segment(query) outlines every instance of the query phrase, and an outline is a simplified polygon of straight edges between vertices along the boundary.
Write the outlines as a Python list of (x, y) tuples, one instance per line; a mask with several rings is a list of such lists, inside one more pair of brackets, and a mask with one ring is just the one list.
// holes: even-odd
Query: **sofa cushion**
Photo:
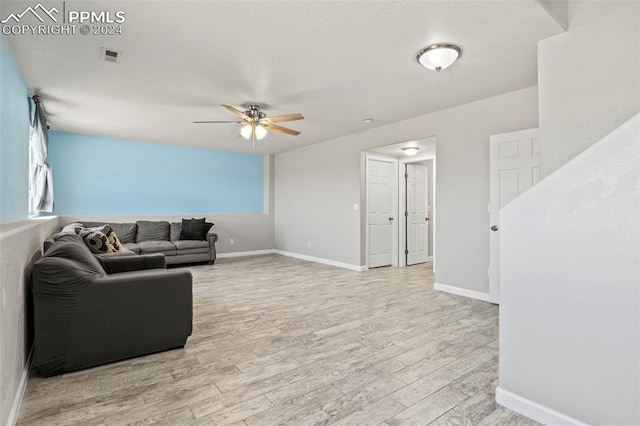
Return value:
[(168, 222), (164, 221), (138, 221), (136, 223), (138, 228), (136, 238), (137, 243), (149, 241), (169, 241), (169, 231), (170, 227)]
[(182, 224), (180, 236), (180, 240), (203, 240), (203, 227), (205, 222), (205, 218), (197, 219), (191, 218), (193, 219), (182, 219)]
[(42, 279), (52, 284), (68, 282), (83, 282), (92, 277), (107, 275), (100, 263), (85, 244), (80, 236), (68, 234), (55, 242), (47, 252), (37, 262), (41, 263), (39, 270)]
[(108, 223), (109, 225), (117, 235), (121, 243), (134, 243), (138, 226), (136, 223)]
[(183, 225), (179, 222), (172, 222), (170, 225), (170, 240), (172, 241), (176, 241), (180, 240), (180, 234), (182, 226)]
[(180, 240), (173, 242), (177, 249), (177, 254), (190, 254), (209, 253), (209, 245), (207, 241), (197, 240)]
[(123, 247), (127, 249), (136, 254), (140, 254), (140, 247), (135, 243), (123, 243)]
[(155, 253), (162, 253), (166, 255), (176, 255), (176, 247), (173, 242), (167, 241), (143, 241), (137, 243), (140, 249), (140, 254)]

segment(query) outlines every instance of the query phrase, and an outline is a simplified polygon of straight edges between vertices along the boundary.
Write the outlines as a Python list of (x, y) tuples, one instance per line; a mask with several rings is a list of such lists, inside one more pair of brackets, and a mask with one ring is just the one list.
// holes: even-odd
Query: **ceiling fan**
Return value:
[(260, 110), (260, 106), (255, 104), (249, 104), (243, 107), (249, 108), (243, 112), (231, 106), (225, 105), (220, 105), (244, 120), (242, 121), (194, 121), (195, 124), (208, 123), (233, 123), (244, 124), (239, 133), (243, 138), (252, 140), (252, 144), (255, 145), (255, 140), (260, 140), (264, 138), (269, 131), (295, 136), (299, 135), (301, 132), (274, 124), (284, 122), (304, 119), (304, 116), (298, 113), (283, 115), (272, 117), (267, 117), (265, 113)]

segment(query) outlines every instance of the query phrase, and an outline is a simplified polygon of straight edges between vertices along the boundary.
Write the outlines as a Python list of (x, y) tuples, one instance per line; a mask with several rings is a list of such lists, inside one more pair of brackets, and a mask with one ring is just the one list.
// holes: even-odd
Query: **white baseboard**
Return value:
[(471, 298), (476, 299), (483, 301), (490, 302), (490, 296), (488, 293), (484, 293), (470, 290), (462, 288), (438, 283), (434, 283), (434, 289), (445, 292), (453, 294)]
[(24, 395), (26, 390), (28, 378), (31, 366), (32, 357), (33, 353), (33, 347), (32, 347), (23, 370), (21, 377), (11, 409), (7, 423), (8, 426), (14, 426), (17, 422), (21, 407)]
[(299, 259), (333, 266), (351, 270), (361, 272), (366, 271), (368, 268), (365, 266), (354, 265), (321, 258), (304, 255), (296, 253), (288, 252), (280, 250), (275, 250), (275, 253), (285, 256), (291, 257)]
[(497, 386), (496, 391), (496, 401), (501, 405), (543, 424), (558, 426), (587, 426), (587, 424), (550, 408), (542, 405), (516, 394), (501, 388)]
[(268, 254), (272, 254), (276, 252), (274, 249), (269, 249), (265, 250), (260, 250), (250, 251), (238, 252), (222, 253), (216, 254), (216, 258), (225, 258), (238, 257), (251, 256)]

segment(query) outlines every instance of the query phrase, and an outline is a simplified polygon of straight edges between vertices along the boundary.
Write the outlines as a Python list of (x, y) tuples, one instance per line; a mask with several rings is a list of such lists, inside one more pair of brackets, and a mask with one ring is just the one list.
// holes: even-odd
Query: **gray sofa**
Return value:
[[(214, 232), (209, 231), (205, 240), (179, 240), (183, 224), (179, 222), (171, 223), (164, 221), (138, 221), (134, 223), (88, 222), (82, 222), (83, 226), (88, 228), (101, 226), (108, 223), (113, 230), (124, 247), (136, 254), (151, 254), (160, 253), (164, 255), (168, 265), (204, 262), (214, 263), (216, 258), (216, 250), (215, 245), (219, 236)], [(55, 241), (56, 233), (45, 241), (44, 251)]]
[(34, 308), (34, 365), (44, 377), (165, 350), (183, 347), (192, 331), (192, 277), (189, 269), (166, 270), (164, 255), (160, 254), (133, 256), (94, 256), (80, 236), (66, 233), (52, 243), (44, 255), (34, 263), (32, 277)]

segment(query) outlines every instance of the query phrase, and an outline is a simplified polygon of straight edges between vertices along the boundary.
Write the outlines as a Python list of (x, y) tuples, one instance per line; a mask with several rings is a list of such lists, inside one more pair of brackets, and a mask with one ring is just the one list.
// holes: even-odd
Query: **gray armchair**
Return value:
[(69, 235), (55, 242), (40, 259), (35, 262), (33, 269), (33, 283), (35, 339), (34, 365), (44, 377), (165, 350), (183, 347), (192, 330), (192, 275), (187, 269), (166, 270), (163, 255), (108, 257), (95, 257), (79, 236)]

